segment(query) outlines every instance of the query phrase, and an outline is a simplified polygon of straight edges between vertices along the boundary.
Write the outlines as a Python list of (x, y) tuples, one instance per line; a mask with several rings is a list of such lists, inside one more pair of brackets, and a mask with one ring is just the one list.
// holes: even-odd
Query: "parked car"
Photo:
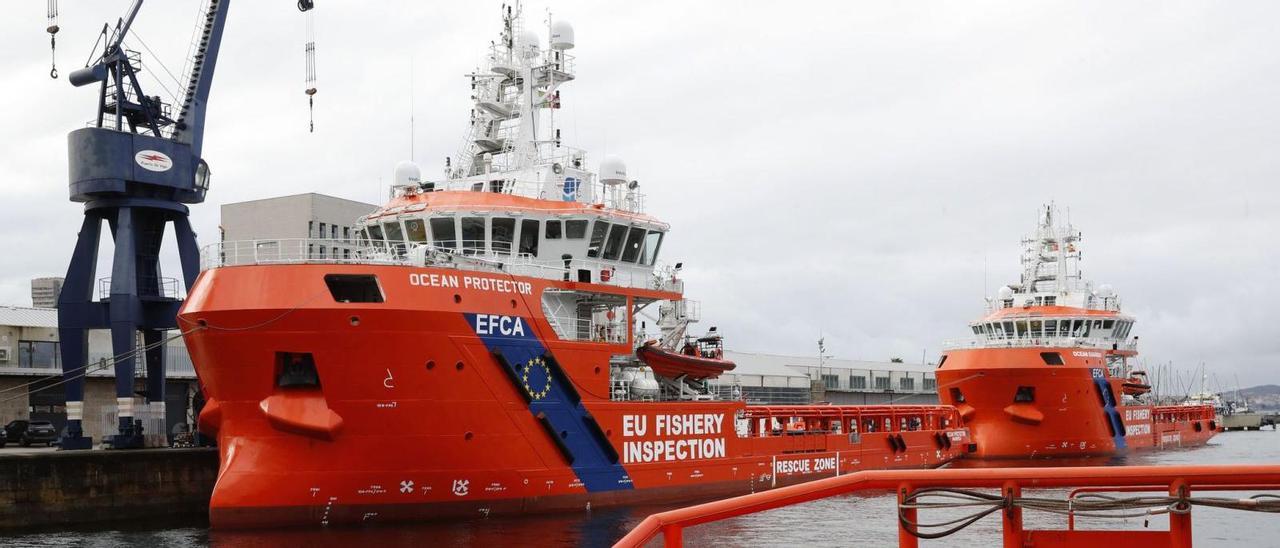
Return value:
[(0, 428), (0, 448), (4, 448), (7, 442), (7, 433), (4, 429)]
[(36, 443), (43, 443), (50, 446), (58, 440), (58, 432), (50, 421), (40, 421), (14, 420), (5, 425), (4, 429), (8, 442), (18, 442), (21, 446), (26, 447)]

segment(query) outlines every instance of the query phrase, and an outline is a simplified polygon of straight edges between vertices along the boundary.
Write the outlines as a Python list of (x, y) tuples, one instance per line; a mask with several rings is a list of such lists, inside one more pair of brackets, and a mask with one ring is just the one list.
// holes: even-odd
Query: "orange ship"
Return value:
[(1021, 282), (1000, 288), (996, 299), (989, 299), (988, 315), (970, 324), (974, 338), (948, 344), (937, 372), (940, 402), (956, 406), (976, 445), (976, 458), (1024, 458), (1109, 455), (1129, 449), (1177, 447), (1203, 444), (1219, 430), (1212, 405), (1152, 405), (1145, 373), (1132, 368), (1130, 361), (1137, 355), (1137, 336), (1131, 336), (1135, 318), (1121, 313), (1120, 301), (1111, 287), (1083, 281), (1079, 268), (1081, 234), (1070, 226), (1055, 225), (1055, 208), (1047, 205), (1035, 236), (1025, 239)]
[[(598, 174), (588, 170), (585, 152), (562, 146), (551, 111), (560, 107), (559, 85), (573, 79), (573, 28), (556, 20), (545, 43), (522, 29), (518, 9), (503, 12), (503, 30), (483, 70), (470, 75), (475, 106), (466, 144), (441, 181), (423, 181), (416, 165), (399, 165), (391, 202), (359, 221), (358, 240), (269, 240), (222, 243), (205, 250), (202, 271), (178, 317), (208, 403), (198, 417), (202, 431), (215, 433), (222, 459), (209, 510), (213, 527), (308, 525), (477, 517), (500, 513), (583, 511), (602, 506), (730, 496), (868, 468), (937, 467), (962, 455), (970, 440), (954, 409), (942, 406), (748, 406), (742, 401), (720, 399), (710, 380), (734, 365), (721, 359), (718, 336), (688, 337), (696, 308), (684, 297), (679, 265), (662, 268), (657, 261), (669, 226), (644, 211), (644, 200), (619, 159), (606, 158)], [(656, 326), (636, 319), (650, 306), (658, 311)]]

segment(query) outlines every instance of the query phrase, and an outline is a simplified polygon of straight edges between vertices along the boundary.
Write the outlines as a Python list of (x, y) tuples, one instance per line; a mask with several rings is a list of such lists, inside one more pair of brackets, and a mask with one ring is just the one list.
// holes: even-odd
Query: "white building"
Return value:
[(32, 306), (38, 308), (55, 308), (65, 279), (61, 277), (40, 277), (31, 280), (31, 290)]
[[(867, 361), (827, 358), (820, 365), (817, 356), (797, 356), (727, 351), (726, 358), (735, 362), (736, 368), (715, 381), (718, 388), (741, 384), (743, 395), (751, 403), (795, 404), (824, 401), (836, 404), (937, 404), (935, 365), (893, 362)], [(809, 400), (799, 401), (798, 388), (803, 388)]]
[[(49, 420), (60, 430), (65, 424), (65, 385), (61, 384), (63, 366), (59, 350), (56, 309), (0, 306), (0, 426), (16, 419)], [(89, 335), (89, 367), (85, 384), (84, 431), (98, 443), (106, 435), (115, 434), (117, 406), (110, 334), (109, 330), (90, 330)], [(180, 423), (192, 424), (194, 418), (189, 411), (198, 390), (192, 363), (181, 339), (176, 339), (166, 344), (166, 417), (138, 417), (151, 420), (144, 424), (145, 434), (160, 434), (170, 432), (173, 425)], [(138, 357), (135, 370), (146, 373), (145, 357)], [(143, 390), (145, 379), (139, 377), (137, 388)]]
[[(227, 249), (223, 253), (275, 253), (295, 258), (302, 252), (319, 259), (350, 257), (356, 242), (356, 223), (358, 219), (379, 209), (376, 205), (314, 193), (304, 193), (221, 205), (220, 237), (222, 242), (247, 242), (268, 240), (255, 248)], [(306, 246), (310, 249), (292, 249), (296, 246)], [(236, 263), (232, 256), (224, 259)]]

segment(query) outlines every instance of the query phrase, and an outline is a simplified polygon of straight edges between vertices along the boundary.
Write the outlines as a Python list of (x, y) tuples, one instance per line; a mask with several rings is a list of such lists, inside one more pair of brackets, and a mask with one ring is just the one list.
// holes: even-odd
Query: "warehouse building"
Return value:
[[(65, 387), (62, 383), (62, 365), (58, 342), (57, 310), (52, 308), (0, 306), (0, 426), (14, 420), (49, 420), (60, 430), (65, 426)], [(167, 343), (165, 353), (167, 377), (164, 417), (146, 415), (149, 409), (138, 396), (135, 403), (138, 418), (144, 421), (144, 434), (149, 436), (148, 445), (160, 445), (177, 424), (193, 424), (192, 409), (198, 390), (192, 363), (180, 338)], [(106, 435), (117, 433), (116, 402), (114, 373), (110, 365), (113, 354), (108, 330), (93, 330), (89, 337), (89, 365), (85, 388), (84, 430), (98, 443)], [(136, 369), (145, 374), (145, 359), (139, 358)], [(144, 388), (145, 378), (139, 377), (136, 382), (139, 392)]]

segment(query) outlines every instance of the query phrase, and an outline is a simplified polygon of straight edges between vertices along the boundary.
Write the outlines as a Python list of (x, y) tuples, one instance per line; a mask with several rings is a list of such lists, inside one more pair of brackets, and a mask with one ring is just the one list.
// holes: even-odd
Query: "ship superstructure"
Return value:
[(1137, 355), (1138, 336), (1132, 334), (1135, 319), (1121, 311), (1121, 301), (1111, 286), (1085, 280), (1080, 270), (1081, 233), (1069, 224), (1060, 222), (1058, 210), (1052, 204), (1043, 208), (1035, 233), (1023, 240), (1022, 273), (1019, 282), (1000, 287), (995, 298), (987, 299), (987, 315), (969, 325), (974, 337), (948, 343), (938, 371), (940, 401), (956, 406), (974, 435), (979, 457), (1025, 457), (1108, 454), (1131, 447), (1196, 444), (1205, 441), (1217, 428), (1211, 408), (1151, 406), (1146, 400), (1150, 388), (1144, 372), (1133, 368), (1130, 360)]
[[(869, 468), (937, 466), (964, 454), (969, 438), (953, 409), (941, 406), (747, 406), (741, 401), (719, 399), (705, 383), (734, 364), (723, 360), (719, 333), (691, 336), (688, 327), (699, 319), (697, 303), (684, 298), (680, 267), (658, 264), (669, 225), (649, 214), (622, 161), (606, 157), (592, 173), (587, 153), (563, 145), (553, 122), (561, 85), (573, 80), (573, 27), (549, 17), (545, 43), (525, 27), (519, 6), (502, 9), (502, 29), (485, 65), (468, 76), (474, 105), (463, 146), (440, 180), (425, 180), (413, 163), (398, 165), (389, 203), (359, 221), (357, 234), (296, 240), (227, 241), (204, 250), (203, 269), (179, 318), (208, 402), (200, 416), (201, 431), (216, 433), (221, 451), (220, 471), (209, 509), (216, 527), (435, 519), (537, 511), (588, 510), (592, 507), (731, 495)], [(656, 326), (638, 314), (657, 308)]]

